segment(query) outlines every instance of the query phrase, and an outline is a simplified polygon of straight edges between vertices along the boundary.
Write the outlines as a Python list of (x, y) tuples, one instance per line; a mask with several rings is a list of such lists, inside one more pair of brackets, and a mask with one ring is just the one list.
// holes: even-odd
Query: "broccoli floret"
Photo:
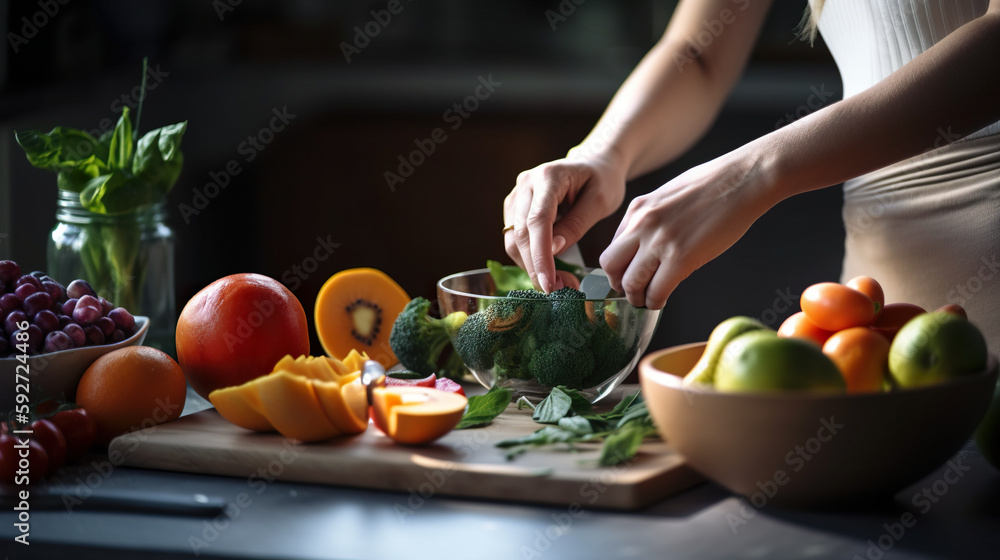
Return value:
[(550, 324), (548, 331), (549, 338), (554, 341), (560, 341), (574, 348), (583, 347), (587, 345), (595, 329), (594, 310), (595, 302), (587, 301), (582, 291), (566, 287), (548, 294), (551, 301)]
[(454, 312), (439, 320), (428, 315), (432, 303), (425, 298), (417, 297), (410, 301), (399, 315), (394, 323), (389, 339), (390, 346), (394, 354), (407, 369), (427, 375), (437, 371), (437, 363), (443, 352), (450, 344), (450, 336), (457, 332), (466, 320), (467, 316), (465, 312)]
[(539, 383), (549, 386), (565, 385), (570, 388), (584, 388), (583, 381), (590, 376), (595, 366), (595, 356), (588, 347), (575, 348), (559, 341), (551, 341), (541, 346), (532, 356), (529, 365), (529, 372)]
[(466, 377), (467, 369), (460, 355), (453, 348), (443, 366), (438, 369), (437, 374), (452, 380), (459, 381)]
[(458, 330), (454, 339), (454, 347), (466, 366), (474, 370), (485, 371), (493, 367), (494, 355), (498, 349), (506, 345), (510, 338), (506, 332), (492, 331), (488, 328), (488, 322), (485, 312), (477, 312), (469, 316), (462, 326)]
[(638, 342), (636, 341), (630, 346), (626, 344), (615, 330), (605, 323), (598, 327), (592, 338), (591, 345), (596, 363), (593, 372), (584, 381), (584, 387), (595, 387), (627, 366), (635, 354), (636, 347)]

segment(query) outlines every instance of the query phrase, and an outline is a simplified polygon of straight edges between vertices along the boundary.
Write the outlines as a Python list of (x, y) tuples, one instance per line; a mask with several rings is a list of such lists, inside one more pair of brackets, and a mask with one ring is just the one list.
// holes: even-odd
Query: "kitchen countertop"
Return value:
[[(201, 494), (228, 502), (226, 513), (212, 518), (60, 509), (30, 513), (30, 550), (14, 542), (13, 513), (4, 511), (0, 525), (0, 554), (13, 558), (111, 559), (141, 557), (145, 560), (192, 557), (215, 558), (554, 558), (829, 558), (887, 560), (906, 558), (996, 558), (1000, 543), (1000, 472), (989, 466), (971, 441), (950, 463), (897, 495), (893, 501), (845, 511), (799, 511), (768, 508), (760, 510), (713, 483), (706, 483), (633, 513), (541, 506), (369, 490), (114, 467), (97, 455), (86, 464), (64, 467), (51, 484), (84, 496), (89, 489), (142, 493), (162, 491), (188, 495)], [(201, 409), (205, 401), (190, 399), (185, 412)], [(909, 510), (916, 522), (902, 525)]]

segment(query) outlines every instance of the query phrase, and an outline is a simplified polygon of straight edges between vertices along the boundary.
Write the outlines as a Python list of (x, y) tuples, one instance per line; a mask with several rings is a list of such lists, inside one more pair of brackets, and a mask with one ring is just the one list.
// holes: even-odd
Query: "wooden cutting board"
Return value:
[(231, 476), (255, 480), (282, 480), (398, 491), (408, 495), (407, 501), (419, 503), (433, 495), (441, 495), (628, 510), (641, 508), (703, 481), (665, 441), (646, 442), (632, 462), (612, 467), (597, 467), (598, 445), (589, 445), (578, 452), (533, 449), (509, 461), (495, 442), (529, 434), (542, 426), (533, 422), (529, 411), (519, 411), (513, 405), (488, 427), (454, 431), (431, 445), (416, 447), (398, 445), (372, 426), (360, 435), (311, 444), (295, 442), (276, 434), (255, 433), (232, 425), (211, 408), (174, 421), (119, 437), (111, 443), (108, 456), (121, 459), (126, 466)]

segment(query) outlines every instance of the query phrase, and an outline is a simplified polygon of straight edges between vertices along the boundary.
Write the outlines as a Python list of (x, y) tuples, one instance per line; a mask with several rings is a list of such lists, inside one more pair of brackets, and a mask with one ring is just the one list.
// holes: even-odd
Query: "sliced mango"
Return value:
[(359, 352), (355, 349), (351, 349), (348, 354), (341, 362), (345, 367), (347, 372), (360, 372), (363, 368), (364, 363), (370, 359), (366, 352)]
[(313, 388), (321, 406), (330, 421), (344, 434), (355, 434), (364, 431), (367, 426), (367, 417), (355, 415), (354, 409), (346, 401), (343, 387), (337, 382), (328, 382), (312, 381)]
[(228, 421), (242, 428), (257, 431), (274, 431), (274, 428), (268, 420), (261, 412), (261, 405), (255, 385), (256, 379), (241, 385), (214, 390), (209, 395), (209, 399), (219, 413)]
[(259, 378), (254, 382), (261, 404), (261, 411), (279, 433), (287, 437), (305, 442), (310, 442), (326, 440), (341, 434), (341, 430), (331, 422), (320, 403), (314, 390), (313, 383), (308, 378), (283, 371), (278, 372)]
[(385, 427), (386, 434), (396, 442), (416, 445), (430, 443), (451, 431), (460, 421), (468, 402), (465, 396), (423, 387), (397, 386), (373, 388), (373, 399), (372, 406), (376, 423)]

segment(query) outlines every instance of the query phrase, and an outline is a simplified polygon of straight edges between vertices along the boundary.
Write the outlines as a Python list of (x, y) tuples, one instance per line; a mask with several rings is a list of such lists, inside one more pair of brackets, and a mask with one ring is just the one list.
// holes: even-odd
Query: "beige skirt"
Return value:
[(871, 276), (881, 283), (885, 291), (887, 303), (910, 302), (931, 310), (950, 303), (961, 304), (986, 337), (991, 352), (1000, 354), (1000, 134), (968, 140), (962, 140), (897, 163), (845, 183), (843, 214), (846, 232), (845, 256), (842, 277), (843, 282), (859, 275)]

